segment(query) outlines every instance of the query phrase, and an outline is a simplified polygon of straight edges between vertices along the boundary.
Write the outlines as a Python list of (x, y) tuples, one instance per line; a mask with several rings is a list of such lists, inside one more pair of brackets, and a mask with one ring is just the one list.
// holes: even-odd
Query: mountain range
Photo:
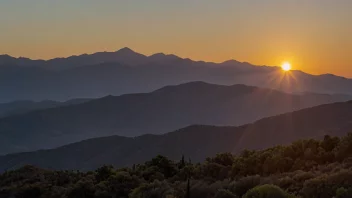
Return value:
[(16, 58), (6, 55), (0, 55), (0, 102), (11, 102), (17, 100), (32, 100), (36, 101), (47, 100), (64, 101), (76, 98), (97, 98), (109, 95), (119, 95), (129, 93), (149, 92), (164, 86), (195, 81), (202, 81), (210, 83), (227, 85), (240, 84), (276, 89), (290, 93), (305, 92), (336, 94), (352, 94), (352, 80), (330, 74), (320, 75), (312, 75), (299, 71), (283, 72), (280, 67), (256, 66), (246, 62), (231, 60), (220, 63), (207, 62), (181, 58), (177, 56), (160, 53), (148, 56), (135, 52), (127, 47), (114, 52), (101, 52), (48, 60), (33, 60), (26, 58)]
[(117, 135), (131, 137), (147, 134), (161, 134), (196, 124), (204, 125), (237, 126), (253, 122), (259, 119), (318, 105), (340, 101), (348, 101), (350, 97), (338, 95), (314, 94), (289, 94), (275, 90), (243, 85), (235, 85), (229, 86), (212, 84), (201, 82), (192, 82), (173, 86), (167, 86), (149, 93), (128, 94), (119, 96), (107, 96), (99, 99), (95, 99), (81, 103), (46, 109), (41, 109), (22, 114), (5, 117), (0, 119), (0, 129), (1, 133), (0, 146), (0, 154), (29, 151), (52, 148), (90, 138)]
[(265, 118), (253, 123), (237, 127), (196, 126), (191, 126), (169, 133), (162, 135), (145, 135), (132, 138), (117, 136), (99, 138), (91, 139), (49, 150), (44, 150), (33, 152), (13, 154), (0, 157), (0, 171), (21, 167), (26, 164), (30, 164), (44, 168), (89, 170), (100, 167), (105, 164), (111, 164), (118, 167), (127, 166), (134, 164), (141, 163), (157, 155), (164, 155), (174, 160), (179, 160), (183, 154), (194, 162), (202, 161), (208, 156), (213, 156), (218, 153), (227, 152), (238, 153), (245, 149), (262, 149), (277, 145), (284, 145), (297, 140), (307, 138), (314, 138), (319, 139), (326, 135), (341, 136), (346, 134), (352, 131), (352, 101), (348, 102), (323, 105), (276, 116)]

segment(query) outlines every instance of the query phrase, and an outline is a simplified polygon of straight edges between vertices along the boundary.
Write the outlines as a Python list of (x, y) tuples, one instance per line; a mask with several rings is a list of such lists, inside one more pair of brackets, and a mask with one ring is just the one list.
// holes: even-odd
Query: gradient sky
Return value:
[(113, 51), (126, 46), (141, 53), (149, 55), (158, 52), (171, 53), (196, 60), (202, 60), (220, 62), (230, 59), (249, 62), (260, 65), (279, 65), (284, 61), (290, 61), (294, 69), (299, 69), (313, 74), (330, 73), (352, 77), (352, 0), (346, 0), (103, 0), (0, 0), (0, 54), (8, 54), (16, 57), (21, 56), (39, 59), (46, 59), (102, 51)]

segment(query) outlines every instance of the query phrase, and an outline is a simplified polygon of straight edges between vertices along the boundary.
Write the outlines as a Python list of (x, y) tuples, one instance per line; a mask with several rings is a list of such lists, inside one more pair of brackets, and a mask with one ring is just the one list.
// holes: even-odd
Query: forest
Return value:
[(48, 170), (28, 165), (19, 169), (5, 171), (0, 176), (0, 197), (29, 198), (184, 198), (300, 198), (345, 198), (352, 197), (352, 132), (343, 137), (336, 137), (326, 136), (320, 140), (310, 139), (296, 141), (290, 145), (282, 146), (282, 145), (258, 151), (250, 150), (245, 150), (238, 154), (222, 153), (208, 158), (202, 163), (192, 163), (192, 159), (180, 155), (180, 161), (172, 161), (164, 156), (158, 156), (142, 164), (136, 164), (130, 167), (123, 168), (106, 165), (95, 170), (85, 172), (74, 170)]

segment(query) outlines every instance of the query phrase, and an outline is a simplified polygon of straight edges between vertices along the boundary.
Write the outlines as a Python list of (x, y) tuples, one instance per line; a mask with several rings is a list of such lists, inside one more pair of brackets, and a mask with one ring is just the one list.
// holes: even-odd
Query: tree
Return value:
[(139, 183), (138, 178), (131, 176), (128, 172), (124, 171), (120, 171), (115, 174), (107, 179), (106, 184), (107, 185), (110, 192), (116, 197), (121, 197), (119, 198), (127, 197), (131, 191), (133, 189), (139, 186), (140, 182)]
[(94, 198), (95, 192), (95, 187), (93, 181), (89, 180), (84, 180), (79, 181), (68, 194), (68, 198)]
[(158, 168), (159, 172), (161, 173), (167, 178), (174, 176), (176, 173), (177, 172), (175, 164), (170, 160), (167, 157), (159, 155), (158, 156), (152, 159), (151, 161), (147, 162), (146, 161), (146, 165), (150, 167), (150, 166), (154, 166)]
[(40, 197), (42, 195), (42, 191), (39, 186), (27, 186), (15, 197), (24, 198), (33, 198)]
[(234, 158), (232, 154), (230, 153), (220, 153), (222, 154), (217, 154), (215, 157), (211, 158), (207, 158), (207, 161), (210, 163), (215, 163), (219, 164), (223, 166), (232, 166), (234, 162)]
[(232, 190), (235, 194), (240, 196), (244, 195), (247, 191), (257, 186), (261, 183), (261, 179), (259, 175), (255, 175), (257, 176), (250, 176), (242, 178), (234, 183), (232, 186), (233, 190)]
[(173, 189), (172, 189), (168, 183), (164, 181), (162, 182), (155, 180), (157, 181), (155, 181), (151, 183), (145, 183), (134, 189), (129, 196), (131, 198), (151, 198), (168, 197), (172, 197), (172, 196), (174, 193)]
[(188, 178), (187, 181), (187, 185), (186, 194), (185, 198), (190, 198), (190, 178)]
[(105, 166), (107, 165), (103, 166), (102, 167), (97, 169), (96, 171), (97, 175), (96, 173), (96, 178), (98, 182), (106, 180), (111, 176), (116, 173), (115, 172), (115, 171), (113, 167), (111, 166)]
[(179, 163), (179, 169), (181, 169), (185, 167), (185, 159), (183, 154), (182, 157)]
[(336, 156), (338, 160), (342, 160), (350, 156), (351, 156), (352, 150), (352, 133), (349, 133), (348, 135), (342, 138), (339, 144), (336, 149)]
[(332, 137), (328, 135), (326, 135), (321, 143), (322, 148), (326, 151), (329, 152), (330, 152), (334, 149), (335, 149), (338, 144), (339, 144), (340, 140), (338, 137)]

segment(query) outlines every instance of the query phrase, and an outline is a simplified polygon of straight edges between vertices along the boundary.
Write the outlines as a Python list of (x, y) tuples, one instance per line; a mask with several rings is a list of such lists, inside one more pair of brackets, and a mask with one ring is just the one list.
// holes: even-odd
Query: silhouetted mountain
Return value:
[(283, 72), (280, 67), (254, 66), (249, 63), (231, 60), (220, 63), (213, 63), (180, 58), (174, 55), (167, 55), (162, 53), (146, 56), (135, 52), (128, 48), (124, 48), (115, 52), (100, 52), (88, 55), (88, 54), (48, 60), (32, 60), (24, 58), (14, 58), (6, 55), (0, 56), (0, 91), (2, 95), (0, 102), (7, 102), (17, 100), (52, 100), (61, 101), (73, 98), (98, 98), (107, 95), (118, 95), (129, 93), (149, 92), (163, 86), (194, 81), (204, 81), (210, 83), (229, 85), (236, 84), (244, 84), (276, 89), (288, 92), (311, 92), (335, 94), (352, 94), (352, 80), (330, 74), (317, 76), (312, 75), (299, 71)]
[(0, 119), (1, 142), (0, 149), (0, 154), (50, 148), (90, 138), (114, 135), (131, 136), (136, 136), (149, 133), (154, 134), (159, 134), (195, 124), (231, 126), (249, 123), (261, 118), (317, 105), (339, 101), (345, 101), (349, 98), (337, 96), (323, 95), (293, 95), (273, 90), (241, 85), (226, 86), (210, 84), (202, 82), (194, 82), (173, 86), (168, 86), (150, 93), (131, 94), (119, 96), (109, 96), (80, 104), (31, 112), (26, 114), (13, 116)]
[(126, 47), (119, 50), (115, 52), (98, 52), (90, 55), (86, 54), (81, 55), (77, 56), (73, 56), (66, 58), (57, 58), (47, 61), (45, 67), (51, 69), (57, 70), (61, 70), (73, 68), (86, 65), (95, 65), (104, 63), (115, 62), (131, 66), (142, 64), (147, 61), (147, 57), (141, 54), (137, 53)]
[(299, 139), (308, 138), (321, 138), (325, 135), (341, 136), (346, 134), (352, 130), (352, 101), (349, 102), (330, 104), (311, 108), (267, 118), (258, 121), (251, 124), (235, 127), (195, 126), (188, 127), (163, 135), (144, 135), (139, 137), (131, 138), (116, 136), (92, 139), (60, 147), (56, 149), (25, 153), (7, 155), (0, 158), (0, 170), (5, 170), (20, 167), (24, 165), (29, 164), (45, 168), (66, 169), (76, 169), (85, 170), (97, 168), (105, 164), (111, 164), (120, 167), (143, 162), (157, 155), (163, 155), (177, 161), (183, 155), (191, 158), (193, 162), (198, 162), (203, 160), (209, 156), (213, 156), (217, 153), (228, 152), (237, 153), (245, 149), (261, 149), (270, 147), (276, 145), (283, 145)]
[(0, 118), (3, 117), (14, 115), (27, 113), (34, 110), (46, 109), (51, 108), (63, 106), (73, 105), (83, 103), (88, 101), (91, 99), (73, 99), (68, 101), (64, 102), (53, 101), (49, 100), (37, 102), (31, 101), (16, 101), (8, 103), (0, 103)]
[(15, 58), (8, 55), (0, 55), (0, 65), (34, 66), (37, 66), (45, 69), (54, 70), (62, 70), (69, 69), (86, 65), (93, 65), (105, 63), (110, 62), (117, 62), (122, 64), (131, 65), (135, 65), (142, 64), (147, 62), (147, 56), (137, 53), (130, 49), (126, 47), (114, 52), (99, 52), (92, 54), (84, 54), (76, 56), (72, 56), (65, 58), (56, 58), (45, 61), (43, 60), (33, 60), (26, 58), (21, 57), (19, 58)]
[(43, 60), (33, 60), (26, 58), (23, 57), (15, 58), (8, 55), (0, 55), (0, 66), (12, 65), (21, 66), (30, 66), (41, 65), (45, 64), (45, 61)]

